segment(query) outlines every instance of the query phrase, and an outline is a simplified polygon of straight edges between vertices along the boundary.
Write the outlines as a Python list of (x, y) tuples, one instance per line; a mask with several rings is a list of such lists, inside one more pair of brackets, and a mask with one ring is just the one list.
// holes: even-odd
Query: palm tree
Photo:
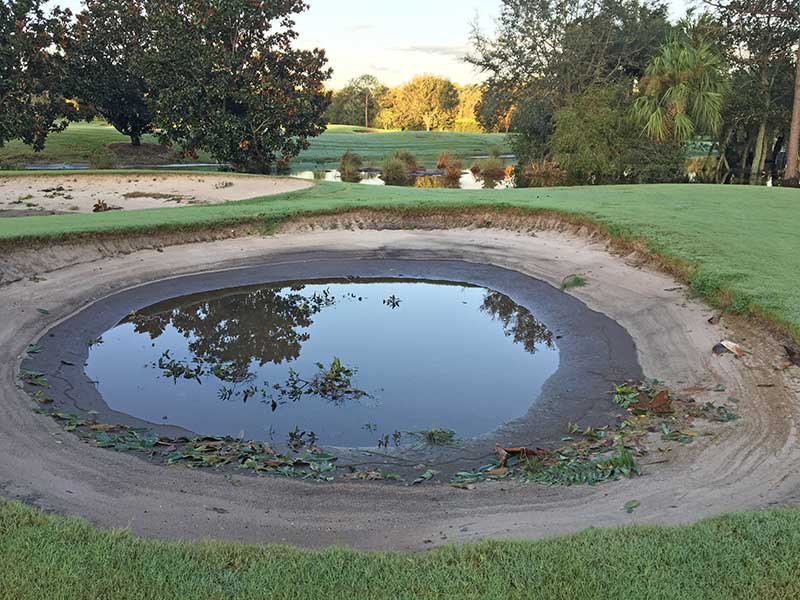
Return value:
[(672, 140), (681, 143), (685, 142), (700, 134), (716, 134), (721, 127), (723, 100), (726, 87), (726, 80), (723, 60), (711, 45), (701, 40), (693, 40), (686, 35), (673, 37), (651, 61), (640, 84), (641, 95), (633, 105), (634, 116), (643, 126), (645, 135), (657, 141)]

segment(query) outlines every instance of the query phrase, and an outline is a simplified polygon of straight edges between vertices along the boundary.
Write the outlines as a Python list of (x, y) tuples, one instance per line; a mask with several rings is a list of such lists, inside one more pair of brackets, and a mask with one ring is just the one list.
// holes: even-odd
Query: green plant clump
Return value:
[(341, 156), (339, 168), (343, 182), (357, 183), (361, 181), (362, 177), (361, 171), (363, 164), (362, 158), (357, 154), (349, 150)]
[(406, 186), (410, 184), (411, 180), (410, 172), (406, 163), (400, 159), (395, 157), (390, 157), (385, 162), (383, 166), (383, 171), (382, 180), (389, 186)]

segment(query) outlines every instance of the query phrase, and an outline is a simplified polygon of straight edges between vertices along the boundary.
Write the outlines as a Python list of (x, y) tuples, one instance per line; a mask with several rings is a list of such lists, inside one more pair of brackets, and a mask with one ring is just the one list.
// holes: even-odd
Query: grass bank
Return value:
[(800, 510), (729, 515), (684, 527), (631, 527), (613, 530), (590, 530), (578, 535), (533, 542), (488, 542), (461, 547), (450, 547), (423, 554), (364, 553), (341, 549), (309, 551), (277, 546), (257, 547), (214, 542), (191, 544), (141, 540), (127, 532), (98, 530), (80, 519), (51, 516), (16, 503), (0, 502), (0, 599), (86, 599), (259, 598), (316, 599), (325, 598), (528, 598), (555, 599), (593, 598), (769, 599), (800, 598)]
[[(432, 167), (440, 153), (449, 152), (452, 156), (462, 158), (487, 154), (493, 147), (504, 153), (510, 152), (504, 134), (486, 134), (445, 132), (389, 131), (331, 124), (326, 132), (310, 141), (311, 147), (293, 161), (293, 166), (299, 169), (330, 168), (338, 167), (341, 156), (349, 150), (359, 153), (367, 163), (372, 162), (378, 167), (385, 157), (397, 151), (406, 150), (416, 155), (420, 161)], [(59, 164), (87, 163), (99, 154), (110, 154), (107, 149), (110, 144), (127, 144), (130, 140), (110, 126), (100, 122), (71, 124), (64, 132), (49, 135), (44, 151), (37, 153), (19, 141), (12, 141), (0, 150), (0, 165)], [(157, 156), (140, 153), (114, 157), (119, 166), (127, 164), (159, 164), (176, 160), (174, 156)], [(200, 153), (198, 158), (180, 162), (214, 162), (206, 153)], [(143, 136), (142, 144), (156, 144), (157, 140), (152, 136)]]
[(26, 243), (111, 234), (219, 228), (242, 223), (260, 224), (267, 228), (298, 215), (330, 213), (358, 209), (373, 209), (415, 212), (484, 208), (498, 210), (514, 209), (524, 212), (556, 212), (568, 218), (589, 220), (619, 240), (633, 241), (672, 264), (705, 299), (728, 306), (737, 313), (754, 313), (775, 323), (800, 340), (800, 286), (796, 285), (800, 267), (800, 193), (795, 189), (735, 186), (685, 185), (618, 186), (474, 191), (390, 188), (345, 184), (323, 183), (309, 189), (281, 196), (217, 205), (84, 215), (68, 215), (0, 219), (0, 247)]

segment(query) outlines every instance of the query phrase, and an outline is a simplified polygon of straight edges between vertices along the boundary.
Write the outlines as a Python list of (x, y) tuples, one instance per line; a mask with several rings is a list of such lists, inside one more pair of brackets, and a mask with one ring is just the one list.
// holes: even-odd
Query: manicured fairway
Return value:
[(632, 527), (614, 530), (591, 530), (575, 536), (532, 542), (489, 542), (457, 548), (450, 547), (423, 554), (363, 553), (346, 550), (306, 551), (285, 547), (257, 547), (218, 543), (186, 544), (139, 540), (127, 532), (97, 530), (79, 519), (50, 516), (18, 504), (4, 502), (0, 504), (0, 598), (17, 600), (136, 599), (211, 598), (217, 599), (428, 598), (556, 599), (597, 598), (712, 600), (750, 599), (779, 600), (800, 597), (800, 510), (725, 516), (687, 527)]
[(697, 292), (716, 302), (722, 293), (733, 309), (740, 312), (755, 311), (783, 326), (800, 339), (800, 190), (740, 186), (676, 185), (585, 187), (486, 191), (430, 190), (324, 183), (310, 189), (286, 195), (219, 205), (98, 214), (16, 218), (0, 220), (0, 243), (17, 243), (34, 238), (54, 239), (77, 235), (216, 227), (240, 223), (262, 223), (266, 228), (297, 214), (367, 208), (415, 211), (479, 207), (556, 211), (587, 218), (607, 228), (611, 235), (643, 239), (652, 251), (678, 263), (691, 265), (685, 272)]

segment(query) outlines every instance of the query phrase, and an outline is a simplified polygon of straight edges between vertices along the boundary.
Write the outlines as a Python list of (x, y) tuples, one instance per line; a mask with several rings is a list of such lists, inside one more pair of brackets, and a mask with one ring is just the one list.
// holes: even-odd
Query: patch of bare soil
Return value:
[(234, 176), (222, 174), (179, 174), (166, 173), (144, 175), (94, 174), (55, 176), (34, 176), (0, 177), (0, 210), (33, 210), (42, 212), (35, 214), (60, 213), (91, 213), (98, 202), (104, 202), (110, 209), (135, 210), (164, 207), (178, 207), (202, 204), (213, 204), (273, 195), (302, 189), (314, 184), (302, 180), (262, 176)]
[[(132, 243), (125, 254), (97, 254), (96, 241), (71, 251), (74, 264), (0, 288), (0, 456), (0, 493), (57, 512), (81, 515), (105, 527), (129, 527), (141, 535), (187, 539), (211, 537), (261, 543), (282, 542), (316, 547), (338, 544), (370, 549), (424, 549), (440, 544), (490, 538), (535, 538), (578, 531), (593, 526), (685, 523), (726, 512), (796, 505), (800, 500), (800, 367), (781, 365), (786, 355), (780, 340), (749, 322), (718, 314), (693, 299), (672, 277), (645, 267), (638, 255), (611, 255), (605, 239), (579, 235), (579, 229), (518, 232), (485, 228), (422, 231), (361, 229), (380, 225), (352, 220), (336, 223), (337, 230), (318, 231), (310, 220), (289, 233), (265, 237), (254, 236), (138, 251)], [(16, 386), (20, 363), (27, 344), (44, 336), (50, 327), (97, 298), (151, 281), (200, 272), (276, 262), (301, 252), (309, 260), (336, 260), (337, 255), (350, 258), (453, 259), (497, 265), (543, 279), (557, 287), (571, 274), (580, 273), (589, 284), (569, 291), (583, 302), (619, 322), (633, 336), (644, 373), (703, 406), (707, 402), (735, 406), (741, 419), (733, 423), (704, 423), (691, 445), (666, 438), (654, 430), (655, 449), (640, 478), (595, 486), (549, 487), (505, 481), (481, 483), (469, 491), (431, 482), (409, 488), (351, 481), (322, 485), (293, 480), (231, 476), (154, 465), (129, 455), (92, 447), (32, 410), (36, 404)], [(713, 348), (723, 340), (735, 341), (751, 353), (714, 355)], [(634, 500), (639, 504), (632, 514), (624, 509)]]

